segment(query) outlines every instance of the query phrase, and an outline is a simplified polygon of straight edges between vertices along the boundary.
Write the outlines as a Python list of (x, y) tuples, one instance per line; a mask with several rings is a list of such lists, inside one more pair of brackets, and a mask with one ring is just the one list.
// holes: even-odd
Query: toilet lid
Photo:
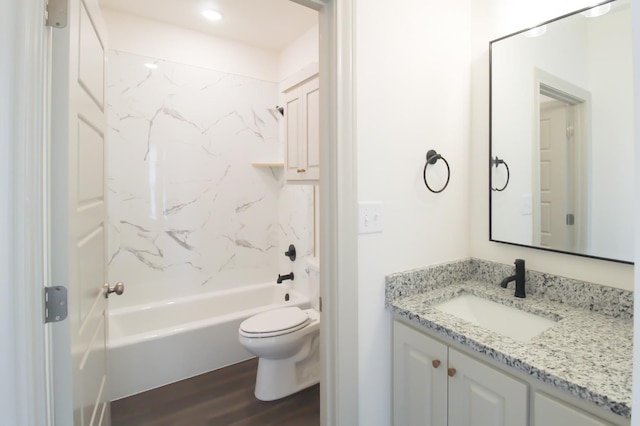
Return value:
[(277, 332), (287, 332), (294, 331), (304, 326), (310, 321), (309, 316), (306, 312), (297, 307), (288, 307), (268, 311), (258, 314), (243, 321), (240, 326), (240, 330), (246, 333), (257, 334), (262, 335), (267, 334), (271, 335)]

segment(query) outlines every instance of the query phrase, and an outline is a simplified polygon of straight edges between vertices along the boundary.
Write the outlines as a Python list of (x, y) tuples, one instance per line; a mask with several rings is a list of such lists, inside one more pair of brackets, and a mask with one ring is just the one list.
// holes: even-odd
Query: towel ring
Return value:
[[(426, 155), (426, 163), (423, 172), (423, 176), (424, 182), (426, 186), (431, 192), (435, 193), (439, 193), (443, 191), (448, 185), (450, 178), (450, 168), (449, 164), (446, 159), (439, 154), (434, 150), (429, 150)], [(435, 164), (439, 159), (443, 160), (447, 168), (447, 179), (444, 185), (441, 189), (437, 190), (432, 189), (429, 185), (427, 181), (426, 174), (427, 168), (429, 164)]]
[(492, 186), (491, 190), (500, 192), (505, 190), (509, 183), (510, 177), (510, 173), (509, 168), (507, 164), (504, 160), (500, 159), (496, 156), (495, 159), (493, 158), (490, 159), (491, 166), (495, 166), (497, 170), (500, 164), (503, 164), (505, 166), (507, 173), (507, 178), (505, 183), (503, 187), (501, 188), (497, 188)]

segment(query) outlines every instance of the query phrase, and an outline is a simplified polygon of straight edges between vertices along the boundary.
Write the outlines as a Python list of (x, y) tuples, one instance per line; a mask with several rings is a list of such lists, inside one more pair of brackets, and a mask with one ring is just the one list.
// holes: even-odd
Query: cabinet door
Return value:
[(393, 339), (394, 343), (393, 364), (393, 422), (394, 426), (405, 426), (426, 425), (441, 426), (447, 424), (447, 347), (425, 335), (397, 321), (394, 321)]
[(287, 180), (298, 179), (298, 175), (297, 171), (304, 168), (300, 160), (302, 157), (299, 152), (301, 143), (302, 133), (303, 101), (301, 88), (298, 87), (285, 93), (285, 157), (285, 175)]
[(449, 380), (449, 410), (448, 414), (449, 426), (527, 426), (527, 384), (490, 367), (463, 354), (449, 347), (449, 368), (455, 369), (455, 373), (451, 370)]
[(288, 181), (317, 181), (319, 177), (319, 169), (320, 165), (319, 154), (320, 128), (319, 93), (319, 80), (317, 76), (285, 92), (285, 139), (286, 153), (285, 176)]
[(320, 128), (319, 93), (319, 79), (317, 76), (302, 86), (303, 107), (305, 114), (303, 122), (304, 136), (304, 140), (299, 152), (302, 158), (301, 162), (305, 171), (300, 173), (300, 178), (307, 180), (318, 180), (320, 163), (319, 154)]
[(533, 426), (611, 426), (612, 424), (592, 416), (585, 412), (564, 402), (551, 397), (542, 393), (536, 392), (534, 396), (534, 417)]

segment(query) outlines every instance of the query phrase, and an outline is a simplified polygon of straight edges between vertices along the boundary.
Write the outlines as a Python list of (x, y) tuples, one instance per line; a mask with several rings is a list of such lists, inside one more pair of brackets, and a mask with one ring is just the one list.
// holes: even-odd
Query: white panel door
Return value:
[(558, 400), (542, 393), (536, 392), (534, 396), (534, 415), (533, 426), (611, 426), (612, 424), (601, 419), (596, 418), (585, 412), (564, 402)]
[(106, 371), (108, 302), (102, 287), (106, 280), (106, 245), (105, 152), (105, 110), (104, 88), (106, 35), (97, 0), (69, 0), (69, 19), (67, 28), (53, 30), (52, 118), (52, 190), (51, 211), (52, 276), (54, 283), (67, 286), (69, 297), (69, 318), (53, 327), (54, 379), (54, 396), (56, 425), (110, 425), (108, 385)]
[(393, 360), (393, 426), (412, 426), (416, 425), (439, 426), (447, 424), (447, 346), (397, 321), (394, 321), (393, 338), (394, 345)]
[(566, 216), (568, 212), (567, 199), (569, 190), (566, 177), (567, 165), (567, 117), (566, 112), (567, 104), (560, 101), (552, 101), (541, 104), (540, 113), (540, 239), (541, 246), (561, 250), (567, 249), (567, 233)]
[(526, 384), (467, 356), (449, 347), (449, 368), (453, 368), (449, 378), (448, 412), (449, 426), (526, 426), (528, 417), (527, 406), (527, 388)]

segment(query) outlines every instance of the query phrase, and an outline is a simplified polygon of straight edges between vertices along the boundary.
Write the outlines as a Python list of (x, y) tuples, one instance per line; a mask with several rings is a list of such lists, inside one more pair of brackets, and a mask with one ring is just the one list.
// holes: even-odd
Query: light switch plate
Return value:
[(359, 205), (359, 233), (361, 234), (382, 232), (383, 228), (382, 202), (361, 202)]

